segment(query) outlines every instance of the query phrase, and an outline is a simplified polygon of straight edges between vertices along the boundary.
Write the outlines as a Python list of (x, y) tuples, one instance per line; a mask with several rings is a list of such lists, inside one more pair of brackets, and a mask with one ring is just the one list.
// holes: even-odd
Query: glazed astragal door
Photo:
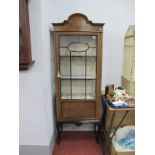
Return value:
[(96, 98), (96, 91), (97, 65), (96, 61), (97, 59), (97, 36), (95, 35), (59, 35), (59, 67), (60, 69), (58, 74), (60, 74), (60, 99), (63, 100), (71, 99), (77, 100), (75, 99), (82, 100), (88, 100), (86, 99), (92, 100), (90, 99), (95, 100)]
[(68, 20), (64, 20), (64, 22), (60, 23), (53, 23), (54, 29), (54, 38), (56, 70), (56, 114), (58, 122), (77, 122), (82, 120), (99, 119), (100, 115), (100, 108), (101, 88), (102, 66), (102, 37), (103, 27), (104, 23), (94, 23), (88, 19), (84, 14), (76, 13), (69, 16)]

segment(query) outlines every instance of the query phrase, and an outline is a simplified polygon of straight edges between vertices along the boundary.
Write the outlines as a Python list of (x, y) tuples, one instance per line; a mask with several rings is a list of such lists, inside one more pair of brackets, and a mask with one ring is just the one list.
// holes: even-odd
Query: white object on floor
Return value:
[(128, 135), (130, 131), (135, 129), (135, 126), (131, 125), (132, 126), (125, 126), (118, 129), (115, 135), (116, 140), (118, 141), (123, 138), (124, 138)]
[(115, 148), (116, 152), (132, 151), (134, 151), (134, 149), (126, 149), (128, 148), (124, 149), (122, 145), (121, 147), (118, 143), (119, 140), (126, 137), (129, 133), (130, 131), (135, 129), (135, 126), (131, 125), (132, 126), (125, 126), (118, 129), (115, 135), (112, 140), (113, 145)]

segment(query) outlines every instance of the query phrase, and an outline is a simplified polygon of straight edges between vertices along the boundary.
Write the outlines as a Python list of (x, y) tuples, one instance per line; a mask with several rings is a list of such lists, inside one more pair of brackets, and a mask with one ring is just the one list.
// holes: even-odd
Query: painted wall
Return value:
[[(102, 89), (106, 84), (113, 83), (120, 86), (121, 82), (123, 60), (124, 36), (129, 25), (134, 25), (134, 0), (97, 0), (99, 1), (91, 0), (80, 0), (76, 1), (70, 0), (60, 0), (62, 1), (54, 0), (30, 0), (29, 3), (30, 26), (31, 32), (32, 56), (36, 62), (33, 67), (29, 70), (24, 72), (19, 72), (20, 96), (19, 100), (20, 110), (20, 145), (49, 145), (52, 136), (54, 131), (54, 126), (53, 107), (55, 88), (54, 76), (53, 53), (52, 35), (50, 35), (49, 27), (50, 23), (61, 22), (66, 19), (73, 13), (79, 12), (85, 14), (88, 18), (94, 22), (102, 22), (106, 23), (104, 27), (103, 46), (103, 66)], [(71, 126), (65, 129), (69, 130), (75, 129)]]
[(36, 61), (32, 68), (27, 71), (20, 72), (19, 77), (19, 83), (20, 87), (19, 88), (20, 96), (19, 100), (20, 112), (20, 145), (49, 145), (54, 130), (53, 105), (54, 101), (54, 95), (55, 91), (54, 86), (54, 71), (53, 67), (54, 67), (52, 59), (53, 59), (51, 51), (51, 47), (50, 43), (51, 37), (49, 31), (49, 25), (46, 18), (46, 10), (42, 4), (42, 0), (35, 0), (33, 1), (29, 1), (29, 10), (30, 26), (31, 36), (32, 58)]
[(68, 0), (61, 0), (61, 4), (58, 0), (53, 0), (51, 5), (53, 6), (53, 9), (51, 9), (51, 14), (53, 18), (51, 18), (52, 23), (53, 22), (60, 22), (68, 18), (69, 15), (76, 12), (80, 12), (85, 14), (88, 18), (94, 22), (102, 22), (106, 23), (104, 27), (103, 46), (103, 72), (102, 85), (103, 89), (106, 84), (113, 83), (117, 86), (121, 84), (122, 67), (123, 63), (124, 37), (126, 32), (129, 25), (133, 25), (134, 23), (134, 0), (97, 0), (99, 1), (91, 0), (84, 0), (86, 1), (80, 0), (76, 1)]

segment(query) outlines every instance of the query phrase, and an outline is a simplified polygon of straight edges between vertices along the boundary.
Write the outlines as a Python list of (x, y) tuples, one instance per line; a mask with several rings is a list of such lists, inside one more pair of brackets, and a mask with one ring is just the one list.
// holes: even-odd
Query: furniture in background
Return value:
[[(135, 149), (130, 149), (122, 147), (119, 146), (121, 145), (117, 144), (119, 143), (114, 140), (112, 140), (111, 148), (110, 153), (111, 151), (111, 155), (135, 155)], [(131, 140), (136, 141), (134, 139)]]
[(55, 57), (55, 62), (56, 66), (55, 70), (56, 74), (56, 117), (57, 121), (58, 141), (60, 141), (60, 135), (64, 123), (74, 123), (78, 125), (85, 123), (93, 123), (95, 126), (99, 124), (100, 120), (101, 87), (102, 65), (102, 39), (103, 23), (94, 23), (91, 21), (84, 15), (80, 13), (76, 13), (69, 16), (68, 20), (66, 20), (62, 23), (53, 23), (54, 29), (54, 35)]
[(32, 62), (31, 49), (31, 45), (30, 32), (29, 21), (28, 4), (28, 0), (19, 0), (19, 70), (27, 70), (34, 62), (33, 60)]
[(107, 101), (106, 96), (107, 94), (103, 95), (102, 96), (102, 104), (106, 106), (105, 117), (105, 127), (103, 131), (103, 134), (105, 138), (104, 144), (106, 145), (104, 147), (106, 148), (105, 152), (107, 155), (107, 149), (111, 147), (112, 147), (112, 151), (114, 151), (114, 149), (112, 145), (112, 140), (119, 127), (121, 127), (125, 125), (134, 125), (135, 117), (134, 119), (135, 109), (134, 107), (117, 107), (111, 106), (110, 101)]
[(130, 25), (125, 36), (124, 47), (124, 60), (123, 69), (122, 82), (122, 86), (127, 90), (129, 94), (134, 96), (135, 94), (135, 26), (132, 25), (131, 27)]

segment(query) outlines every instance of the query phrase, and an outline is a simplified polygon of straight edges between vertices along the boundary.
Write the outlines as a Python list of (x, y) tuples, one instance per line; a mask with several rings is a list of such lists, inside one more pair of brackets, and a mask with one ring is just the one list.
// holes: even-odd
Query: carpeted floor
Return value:
[(52, 155), (103, 155), (103, 151), (101, 145), (96, 143), (95, 135), (94, 132), (86, 131), (66, 131), (62, 133), (61, 137), (61, 141), (59, 145), (56, 144)]

